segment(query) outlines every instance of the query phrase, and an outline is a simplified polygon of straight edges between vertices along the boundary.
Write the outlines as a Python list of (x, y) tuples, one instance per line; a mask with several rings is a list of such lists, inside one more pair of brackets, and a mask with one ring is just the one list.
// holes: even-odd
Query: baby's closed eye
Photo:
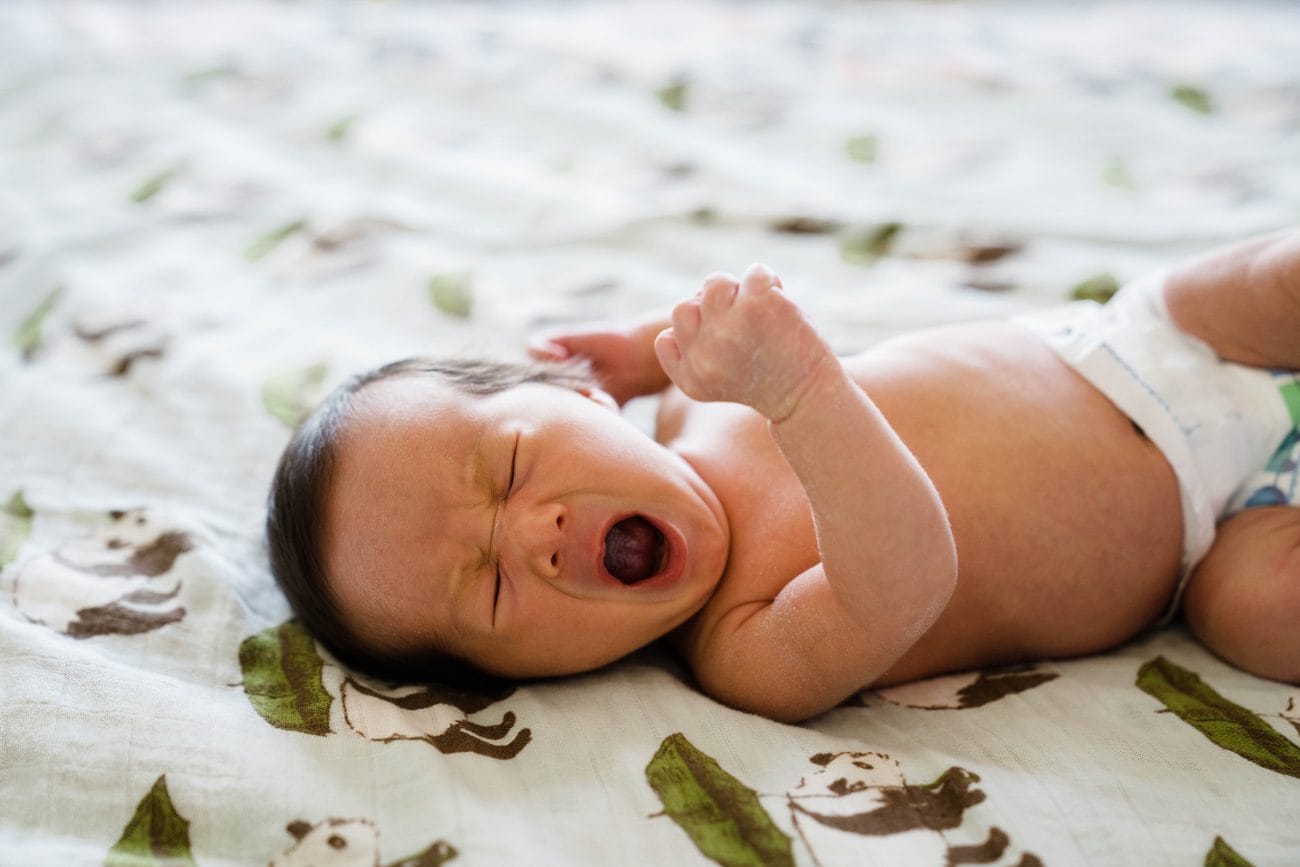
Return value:
[(502, 586), (502, 571), (498, 562), (494, 575), (492, 602), (490, 622), (491, 627), (495, 627), (496, 623), (496, 619)]

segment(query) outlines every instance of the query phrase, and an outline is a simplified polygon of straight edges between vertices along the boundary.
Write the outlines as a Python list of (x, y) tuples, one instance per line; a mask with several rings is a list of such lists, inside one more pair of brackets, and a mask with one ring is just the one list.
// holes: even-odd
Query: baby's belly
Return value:
[(931, 475), (947, 508), (958, 547), (959, 579), (952, 601), (931, 630), (885, 678), (896, 682), (945, 671), (1042, 656), (1066, 656), (1095, 652), (1126, 640), (1158, 617), (1172, 594), (1181, 550), (1182, 521), (1176, 480), (1161, 453), (1106, 399), (1029, 332), (1011, 325), (955, 326), (940, 340), (903, 338), (850, 361), (848, 366)]

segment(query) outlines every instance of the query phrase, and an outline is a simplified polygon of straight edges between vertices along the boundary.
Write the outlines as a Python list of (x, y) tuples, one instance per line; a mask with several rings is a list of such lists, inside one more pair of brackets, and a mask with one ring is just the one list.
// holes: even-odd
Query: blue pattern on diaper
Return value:
[(1229, 513), (1260, 506), (1294, 505), (1296, 501), (1297, 489), (1300, 484), (1300, 422), (1300, 375), (1293, 371), (1272, 371), (1281, 395), (1289, 410), (1294, 426), (1263, 468), (1248, 478), (1232, 499), (1228, 509)]

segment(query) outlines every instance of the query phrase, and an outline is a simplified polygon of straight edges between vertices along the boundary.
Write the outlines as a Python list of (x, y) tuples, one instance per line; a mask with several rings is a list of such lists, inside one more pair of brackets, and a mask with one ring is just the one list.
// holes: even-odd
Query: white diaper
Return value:
[(1279, 387), (1296, 379), (1292, 373), (1280, 374), (1219, 360), (1208, 344), (1179, 330), (1171, 320), (1163, 295), (1164, 273), (1156, 273), (1130, 283), (1105, 305), (1087, 301), (1015, 318), (1039, 334), (1064, 360), (1126, 413), (1163, 452), (1178, 479), (1184, 517), (1183, 576), (1165, 619), (1175, 612), (1189, 571), (1204, 557), (1213, 542), (1217, 520), (1249, 504), (1250, 490), (1297, 425)]

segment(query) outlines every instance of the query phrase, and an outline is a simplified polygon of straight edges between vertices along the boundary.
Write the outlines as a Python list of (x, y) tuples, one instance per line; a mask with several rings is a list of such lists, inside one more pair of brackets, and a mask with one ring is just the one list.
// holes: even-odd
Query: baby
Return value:
[[(534, 364), (408, 359), (355, 378), (336, 390), (294, 436), (279, 464), (270, 500), (268, 534), (273, 570), (299, 617), (341, 661), (382, 676), (474, 685), (476, 678), (531, 678), (590, 670), (663, 637), (688, 664), (702, 689), (729, 705), (781, 720), (804, 720), (866, 687), (1018, 661), (1101, 652), (1130, 638), (1180, 605), (1196, 635), (1225, 659), (1262, 676), (1300, 684), (1300, 513), (1281, 489), (1252, 483), (1294, 439), (1300, 384), (1263, 368), (1300, 368), (1300, 231), (1242, 243), (1127, 287), (1106, 306), (1086, 302), (1008, 322), (951, 326), (894, 339), (852, 358), (837, 358), (766, 267), (754, 265), (739, 279), (716, 273), (667, 320), (620, 328), (577, 329), (536, 342)], [(617, 412), (627, 399), (663, 391), (652, 440)]]

